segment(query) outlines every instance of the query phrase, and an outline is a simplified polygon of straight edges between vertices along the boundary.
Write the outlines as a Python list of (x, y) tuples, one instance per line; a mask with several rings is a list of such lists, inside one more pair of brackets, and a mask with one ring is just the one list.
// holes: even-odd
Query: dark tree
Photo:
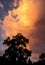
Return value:
[(31, 63), (30, 59), (29, 58), (31, 55), (31, 50), (30, 52), (27, 48), (26, 50), (26, 44), (29, 43), (29, 40), (21, 34), (19, 32), (17, 35), (12, 37), (12, 38), (11, 40), (9, 36), (6, 40), (4, 40), (3, 44), (6, 44), (8, 47), (8, 49), (6, 49), (4, 54), (3, 55), (4, 58), (8, 59), (8, 61), (12, 61), (12, 62), (17, 64), (21, 64), (25, 63), (25, 64), (30, 62)]
[(33, 65), (45, 65), (45, 53), (43, 53), (39, 56), (39, 60), (38, 61), (33, 63)]
[(42, 60), (45, 60), (45, 53), (43, 53), (38, 57)]

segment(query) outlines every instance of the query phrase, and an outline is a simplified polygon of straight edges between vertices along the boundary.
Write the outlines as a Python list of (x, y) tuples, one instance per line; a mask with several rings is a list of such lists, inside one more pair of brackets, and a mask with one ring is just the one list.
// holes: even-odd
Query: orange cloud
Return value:
[[(12, 11), (8, 11), (9, 15), (7, 16), (5, 16), (3, 23), (4, 25), (2, 27), (5, 31), (5, 36), (7, 37), (8, 36), (12, 36), (16, 34), (18, 32), (22, 33), (22, 34), (31, 39), (31, 42), (29, 43), (32, 43), (37, 42), (37, 38), (33, 38), (33, 35), (32, 37), (28, 37), (32, 35), (30, 35), (32, 32), (32, 30), (36, 31), (36, 29), (35, 22), (36, 24), (38, 20), (39, 21), (43, 16), (43, 9), (42, 4), (43, 6), (42, 0), (40, 1), (41, 0), (34, 1), (36, 0), (32, 0), (26, 1), (28, 0), (22, 0), (22, 4), (21, 2), (20, 7), (17, 7), (19, 8), (15, 10), (14, 8)], [(16, 13), (18, 16), (16, 20), (14, 17), (11, 16), (15, 16)], [(15, 21), (18, 19), (18, 22)], [(39, 33), (39, 32), (38, 31), (38, 33)], [(32, 44), (30, 44), (30, 45), (31, 45)]]

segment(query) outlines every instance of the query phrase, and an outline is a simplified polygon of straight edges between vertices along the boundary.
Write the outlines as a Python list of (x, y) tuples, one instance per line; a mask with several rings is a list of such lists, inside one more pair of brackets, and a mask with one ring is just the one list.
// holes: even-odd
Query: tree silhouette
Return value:
[(43, 53), (38, 57), (42, 60), (45, 60), (45, 53)]
[(45, 53), (43, 53), (39, 56), (39, 60), (38, 61), (33, 63), (33, 65), (45, 65)]
[(27, 38), (22, 35), (23, 34), (18, 33), (18, 34), (12, 37), (12, 38), (11, 40), (9, 36), (6, 40), (4, 40), (3, 44), (6, 44), (8, 47), (8, 49), (6, 49), (4, 54), (3, 55), (4, 58), (8, 59), (8, 61), (10, 61), (16, 64), (24, 64), (22, 63), (28, 64), (30, 62), (31, 63), (30, 59), (28, 58), (30, 57), (32, 52), (27, 49), (26, 50), (26, 45), (29, 41)]

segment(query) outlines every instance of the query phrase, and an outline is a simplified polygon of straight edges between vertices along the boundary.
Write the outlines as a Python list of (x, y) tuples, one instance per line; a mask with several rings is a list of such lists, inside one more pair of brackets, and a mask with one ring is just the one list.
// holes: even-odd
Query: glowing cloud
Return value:
[[(44, 35), (42, 35), (42, 33), (41, 32), (39, 33), (39, 30), (42, 29), (42, 28), (45, 23), (43, 22), (44, 23), (43, 25), (42, 24), (40, 24), (40, 27), (37, 25), (40, 22), (41, 23), (41, 20), (43, 20), (43, 17), (45, 19), (45, 15), (44, 14), (45, 13), (45, 9), (43, 8), (45, 3), (44, 2), (44, 0), (22, 0), (20, 4), (20, 7), (17, 8), (16, 10), (13, 8), (13, 10), (8, 11), (8, 15), (7, 16), (5, 16), (4, 20), (3, 20), (3, 26), (2, 27), (5, 32), (5, 35), (7, 37), (7, 36), (10, 36), (10, 37), (16, 34), (18, 32), (22, 33), (24, 35), (30, 39), (30, 47), (31, 47), (31, 49), (34, 49), (34, 46), (36, 44), (37, 45), (38, 44), (39, 47), (39, 44), (40, 44), (41, 40), (45, 42), (42, 38), (42, 36), (44, 36)], [(40, 37), (39, 37), (39, 34), (40, 34)], [(44, 28), (45, 28), (45, 25)], [(15, 16), (16, 15), (16, 17)], [(41, 28), (39, 29), (39, 28)], [(45, 37), (44, 38), (45, 39)], [(45, 21), (45, 20), (44, 20)], [(42, 31), (42, 30), (41, 30)], [(45, 31), (45, 30), (44, 31)], [(44, 33), (44, 32), (43, 32)], [(41, 34), (40, 33), (41, 33)], [(38, 35), (38, 36), (37, 35)], [(41, 36), (42, 35), (42, 36)], [(40, 40), (41, 39), (41, 40)], [(39, 44), (38, 43), (39, 43)]]

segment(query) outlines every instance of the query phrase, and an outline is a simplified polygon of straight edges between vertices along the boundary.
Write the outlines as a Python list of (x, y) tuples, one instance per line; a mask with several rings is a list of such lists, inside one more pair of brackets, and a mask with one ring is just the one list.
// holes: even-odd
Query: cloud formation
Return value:
[[(15, 8), (13, 8), (13, 9), (8, 11), (8, 15), (4, 17), (3, 24), (3, 26), (1, 26), (1, 30), (2, 29), (5, 31), (3, 35), (1, 36), (5, 37), (10, 36), (10, 37), (14, 35), (18, 32), (22, 33), (23, 35), (29, 38), (30, 42), (29, 47), (30, 45), (30, 49), (32, 49), (32, 51), (40, 53), (38, 52), (42, 51), (40, 52), (45, 52), (45, 7), (44, 9), (45, 4), (45, 0), (22, 0), (22, 3), (20, 4), (20, 8), (19, 6), (15, 11)], [(9, 7), (8, 6), (8, 8), (9, 8)], [(40, 49), (40, 50), (39, 51), (39, 49)]]
[[(21, 0), (0, 0), (0, 20), (3, 20), (5, 16), (9, 15), (8, 14), (8, 11), (13, 9), (14, 7), (16, 10), (19, 6), (19, 1)], [(15, 2), (15, 6), (14, 4)]]

